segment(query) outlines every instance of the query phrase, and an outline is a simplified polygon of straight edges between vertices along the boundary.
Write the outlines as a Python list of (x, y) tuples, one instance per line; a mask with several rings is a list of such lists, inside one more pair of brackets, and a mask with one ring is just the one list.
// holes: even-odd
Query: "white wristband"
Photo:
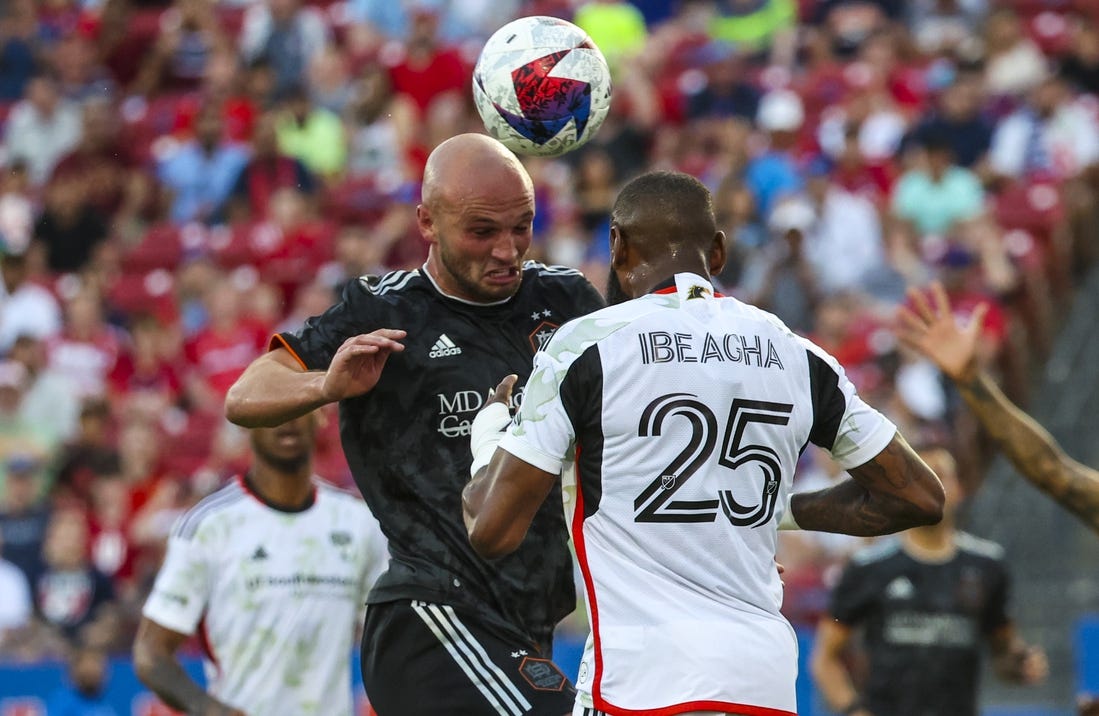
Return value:
[(795, 520), (792, 510), (792, 502), (793, 492), (787, 497), (786, 508), (784, 514), (778, 525), (778, 530), (799, 530), (801, 529)]
[(475, 476), (482, 468), (488, 465), (497, 446), (511, 421), (511, 414), (506, 404), (497, 402), (487, 406), (476, 415), (471, 425), (470, 432), (470, 444), (473, 460), (470, 469), (471, 477)]

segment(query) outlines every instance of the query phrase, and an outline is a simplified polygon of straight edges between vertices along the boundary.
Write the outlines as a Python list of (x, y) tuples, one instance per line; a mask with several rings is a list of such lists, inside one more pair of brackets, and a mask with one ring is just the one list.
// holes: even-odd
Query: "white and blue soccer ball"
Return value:
[(545, 156), (557, 156), (575, 149), (592, 138), (606, 118), (611, 103), (611, 77), (605, 58), (587, 34), (574, 24), (553, 17), (529, 16), (510, 22), (494, 33), (485, 44), (474, 70), (473, 89), (475, 103), (488, 133), (516, 153)]

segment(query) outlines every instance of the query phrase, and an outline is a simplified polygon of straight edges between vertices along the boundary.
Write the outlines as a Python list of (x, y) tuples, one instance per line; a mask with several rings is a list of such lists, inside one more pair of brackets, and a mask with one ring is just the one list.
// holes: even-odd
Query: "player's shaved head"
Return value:
[(647, 258), (652, 258), (674, 247), (707, 250), (713, 241), (716, 227), (710, 191), (694, 177), (680, 172), (658, 171), (645, 174), (629, 182), (618, 195), (612, 211), (612, 222), (628, 235), (638, 251)]
[(429, 156), (425, 168), (422, 189), (422, 203), (432, 209), (438, 206), (460, 204), (471, 196), (484, 193), (486, 186), (499, 182), (512, 187), (520, 186), (529, 192), (533, 199), (533, 184), (528, 174), (516, 156), (498, 141), (485, 135), (468, 133), (455, 136), (439, 144)]
[(477, 302), (493, 302), (506, 299), (518, 291), (522, 276), (522, 261), (530, 246), (535, 206), (533, 183), (517, 157), (499, 142), (485, 135), (462, 134), (442, 142), (429, 156), (425, 169), (421, 203), (417, 208), (417, 220), (420, 233), (431, 245), (425, 267), (444, 293), (466, 300)]

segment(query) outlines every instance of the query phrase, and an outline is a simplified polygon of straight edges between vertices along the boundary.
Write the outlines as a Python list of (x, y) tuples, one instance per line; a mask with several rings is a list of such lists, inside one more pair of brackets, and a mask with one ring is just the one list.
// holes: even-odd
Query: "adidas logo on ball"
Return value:
[(433, 346), (429, 354), (429, 358), (438, 358), (459, 355), (463, 352), (446, 334), (442, 334), (437, 340)]

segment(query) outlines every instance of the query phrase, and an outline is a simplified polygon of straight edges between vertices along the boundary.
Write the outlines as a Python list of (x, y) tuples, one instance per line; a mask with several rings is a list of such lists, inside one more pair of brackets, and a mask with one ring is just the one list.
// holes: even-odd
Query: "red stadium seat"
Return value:
[(379, 189), (372, 177), (361, 177), (350, 179), (327, 190), (321, 197), (321, 209), (324, 216), (341, 223), (368, 223), (380, 218), (391, 202), (388, 195)]
[(995, 198), (995, 216), (1000, 225), (1006, 229), (1020, 229), (1026, 231), (1042, 242), (1047, 242), (1056, 228), (1063, 218), (1063, 210), (1060, 193), (1056, 185), (1049, 183), (1020, 183), (1011, 184)]
[(149, 271), (155, 269), (175, 269), (183, 259), (184, 250), (180, 232), (176, 226), (169, 224), (162, 224), (150, 228), (137, 246), (125, 253), (122, 259), (122, 268), (125, 273), (136, 273)]
[(175, 316), (175, 305), (173, 293), (175, 286), (173, 274), (165, 269), (159, 268), (146, 272), (124, 273), (115, 279), (108, 293), (108, 302), (115, 309), (131, 316), (142, 313), (151, 313), (161, 318), (170, 319)]
[(223, 427), (225, 420), (221, 414), (193, 411), (186, 414), (186, 420), (179, 430), (168, 437), (169, 448), (165, 450), (165, 467), (168, 472), (183, 476), (189, 476), (199, 469), (207, 460), (211, 453), (219, 430)]
[(1027, 31), (1031, 39), (1037, 44), (1044, 54), (1057, 56), (1064, 53), (1069, 47), (1071, 42), (1071, 26), (1066, 16), (1057, 12), (1043, 11), (1031, 18), (1027, 23)]
[(252, 233), (255, 225), (249, 224), (227, 228), (221, 227), (210, 232), (208, 245), (211, 256), (216, 263), (224, 268), (230, 269), (248, 265), (256, 265), (259, 261), (259, 253), (254, 250)]

